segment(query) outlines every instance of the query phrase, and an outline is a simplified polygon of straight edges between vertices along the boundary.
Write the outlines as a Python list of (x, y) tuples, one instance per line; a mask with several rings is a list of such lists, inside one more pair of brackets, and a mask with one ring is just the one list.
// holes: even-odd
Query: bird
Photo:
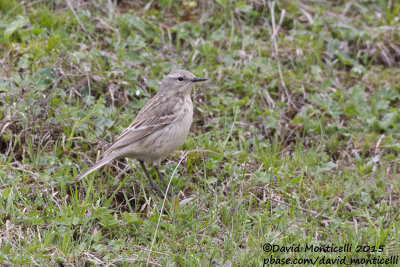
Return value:
[(91, 167), (76, 178), (76, 182), (116, 159), (125, 158), (137, 159), (146, 175), (153, 189), (160, 191), (154, 184), (146, 168), (144, 162), (152, 162), (158, 176), (166, 188), (167, 186), (159, 169), (161, 162), (180, 147), (184, 142), (189, 132), (193, 119), (193, 104), (191, 98), (191, 91), (194, 83), (205, 81), (208, 79), (196, 77), (193, 73), (186, 70), (175, 70), (164, 77), (156, 94), (139, 112), (133, 121), (120, 135), (100, 156), (100, 160)]

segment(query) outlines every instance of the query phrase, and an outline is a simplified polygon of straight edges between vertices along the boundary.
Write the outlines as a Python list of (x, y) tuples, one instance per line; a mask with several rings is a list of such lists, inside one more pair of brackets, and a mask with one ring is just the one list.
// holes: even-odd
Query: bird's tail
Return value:
[(76, 178), (75, 181), (79, 181), (80, 180), (89, 174), (107, 164), (116, 158), (115, 156), (107, 156), (101, 160), (97, 162), (91, 167), (83, 173)]

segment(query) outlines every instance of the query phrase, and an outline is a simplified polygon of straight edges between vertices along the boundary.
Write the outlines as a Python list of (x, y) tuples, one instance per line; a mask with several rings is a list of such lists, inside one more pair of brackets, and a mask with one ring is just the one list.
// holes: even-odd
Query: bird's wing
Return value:
[(160, 117), (158, 116), (148, 117), (144, 119), (139, 121), (135, 120), (129, 127), (125, 129), (122, 133), (104, 153), (104, 155), (110, 154), (114, 151), (124, 147), (138, 141), (147, 136), (164, 127), (168, 125), (177, 119), (177, 115), (173, 114), (169, 114)]
[(138, 141), (147, 136), (164, 127), (168, 125), (177, 119), (178, 115), (174, 111), (175, 107), (178, 103), (171, 101), (170, 96), (158, 94), (150, 100), (140, 111), (134, 120), (129, 127), (124, 130), (121, 134), (103, 154), (103, 158), (104, 157), (119, 149)]

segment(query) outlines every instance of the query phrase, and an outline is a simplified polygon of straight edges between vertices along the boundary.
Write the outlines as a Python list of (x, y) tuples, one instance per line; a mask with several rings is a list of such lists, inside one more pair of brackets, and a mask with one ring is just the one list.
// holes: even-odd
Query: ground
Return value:
[[(359, 259), (388, 258), (399, 255), (400, 205), (399, 155), (400, 151), (400, 0), (324, 1), (233, 1), (229, 0), (207, 1), (116, 1), (50, 0), (32, 1), (0, 0), (0, 263), (7, 265), (55, 265), (75, 266), (88, 265), (120, 266), (137, 265), (168, 266), (261, 266), (269, 259)], [(155, 94), (164, 75), (177, 68), (186, 69), (209, 80), (196, 86), (192, 94), (195, 110), (191, 131), (184, 145), (163, 163), (162, 171), (176, 196), (166, 199), (153, 193), (137, 161), (119, 160), (78, 182), (73, 179), (94, 163), (100, 152), (128, 126), (142, 106)], [(306, 246), (324, 247), (351, 244), (353, 249), (345, 252), (304, 250)], [(268, 243), (280, 247), (279, 251), (268, 251)], [(300, 246), (299, 250), (280, 250)], [(126, 165), (130, 170), (121, 174)]]

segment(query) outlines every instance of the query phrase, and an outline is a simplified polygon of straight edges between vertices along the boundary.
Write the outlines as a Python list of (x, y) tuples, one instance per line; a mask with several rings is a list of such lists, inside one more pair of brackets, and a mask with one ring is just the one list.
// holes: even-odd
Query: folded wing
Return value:
[(171, 114), (159, 117), (156, 116), (152, 117), (148, 117), (142, 120), (134, 121), (129, 127), (125, 129), (122, 133), (104, 153), (104, 157), (109, 154), (115, 151), (125, 147), (140, 140), (149, 135), (174, 122), (178, 117), (174, 114)]

